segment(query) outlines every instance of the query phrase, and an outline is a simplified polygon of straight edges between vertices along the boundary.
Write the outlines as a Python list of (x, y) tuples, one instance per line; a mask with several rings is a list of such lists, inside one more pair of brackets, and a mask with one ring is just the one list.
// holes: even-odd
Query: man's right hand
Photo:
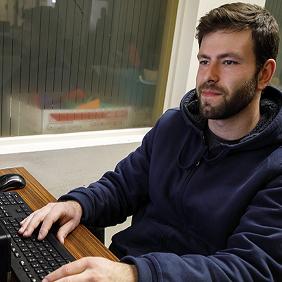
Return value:
[(24, 219), (21, 223), (21, 227), (18, 232), (25, 237), (29, 237), (38, 226), (42, 223), (42, 224), (39, 230), (38, 239), (41, 240), (45, 238), (54, 223), (57, 221), (60, 227), (57, 233), (57, 238), (63, 245), (65, 237), (79, 225), (82, 214), (82, 208), (78, 202), (74, 201), (66, 201), (64, 202), (60, 202), (50, 203), (38, 210), (34, 212)]

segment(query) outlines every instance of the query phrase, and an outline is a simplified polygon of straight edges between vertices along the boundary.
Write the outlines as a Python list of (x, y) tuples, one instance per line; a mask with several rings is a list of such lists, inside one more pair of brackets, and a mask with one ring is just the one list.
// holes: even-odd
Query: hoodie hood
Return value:
[[(244, 150), (257, 149), (266, 146), (273, 145), (280, 146), (282, 143), (282, 108), (281, 110), (282, 102), (282, 92), (272, 86), (267, 86), (262, 94), (260, 103), (261, 119), (257, 125), (249, 134), (244, 137), (236, 144), (230, 144), (222, 143), (222, 147), (223, 151), (236, 150)], [(197, 94), (195, 89), (193, 89), (184, 96), (180, 104), (181, 113), (186, 123), (193, 127), (198, 134), (203, 135), (205, 130), (207, 127), (207, 119), (203, 118), (199, 112), (199, 103)]]

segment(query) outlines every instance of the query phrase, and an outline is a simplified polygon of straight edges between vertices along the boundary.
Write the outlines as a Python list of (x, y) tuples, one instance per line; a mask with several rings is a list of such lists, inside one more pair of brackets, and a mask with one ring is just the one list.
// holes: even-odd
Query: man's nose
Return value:
[(219, 80), (220, 75), (219, 74), (219, 67), (217, 63), (210, 63), (207, 68), (206, 73), (206, 81), (211, 82), (218, 82)]

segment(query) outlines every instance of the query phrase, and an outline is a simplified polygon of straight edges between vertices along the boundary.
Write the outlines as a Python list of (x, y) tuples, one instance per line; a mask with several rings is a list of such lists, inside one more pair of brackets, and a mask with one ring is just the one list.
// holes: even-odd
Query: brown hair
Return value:
[(242, 31), (240, 30), (251, 29), (254, 45), (254, 51), (256, 59), (257, 71), (259, 71), (266, 61), (271, 58), (276, 59), (278, 53), (279, 43), (279, 28), (275, 18), (271, 15), (269, 11), (257, 5), (237, 2), (237, 3), (226, 4), (212, 10), (202, 17), (201, 18), (196, 30), (196, 36), (200, 47), (203, 37), (209, 33), (221, 30)]

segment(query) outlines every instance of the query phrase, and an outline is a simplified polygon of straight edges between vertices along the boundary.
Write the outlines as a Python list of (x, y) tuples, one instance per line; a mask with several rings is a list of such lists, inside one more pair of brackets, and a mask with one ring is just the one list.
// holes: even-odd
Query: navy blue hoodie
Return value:
[(110, 249), (125, 262), (135, 264), (138, 270), (138, 281), (205, 281), (282, 281), (282, 112), (281, 108), (282, 98), (280, 91), (268, 86), (261, 97), (261, 120), (254, 130), (235, 144), (221, 143), (215, 148), (209, 146), (206, 140), (207, 122), (199, 116), (197, 96), (194, 89), (183, 98), (179, 109), (168, 110), (144, 138), (140, 147), (120, 162), (113, 171), (108, 172), (97, 182), (90, 184), (88, 188), (80, 187), (63, 196), (61, 200), (73, 199), (79, 202), (83, 209), (83, 222), (91, 223), (96, 226), (108, 226), (123, 222), (128, 216), (133, 215), (132, 225), (114, 236)]

